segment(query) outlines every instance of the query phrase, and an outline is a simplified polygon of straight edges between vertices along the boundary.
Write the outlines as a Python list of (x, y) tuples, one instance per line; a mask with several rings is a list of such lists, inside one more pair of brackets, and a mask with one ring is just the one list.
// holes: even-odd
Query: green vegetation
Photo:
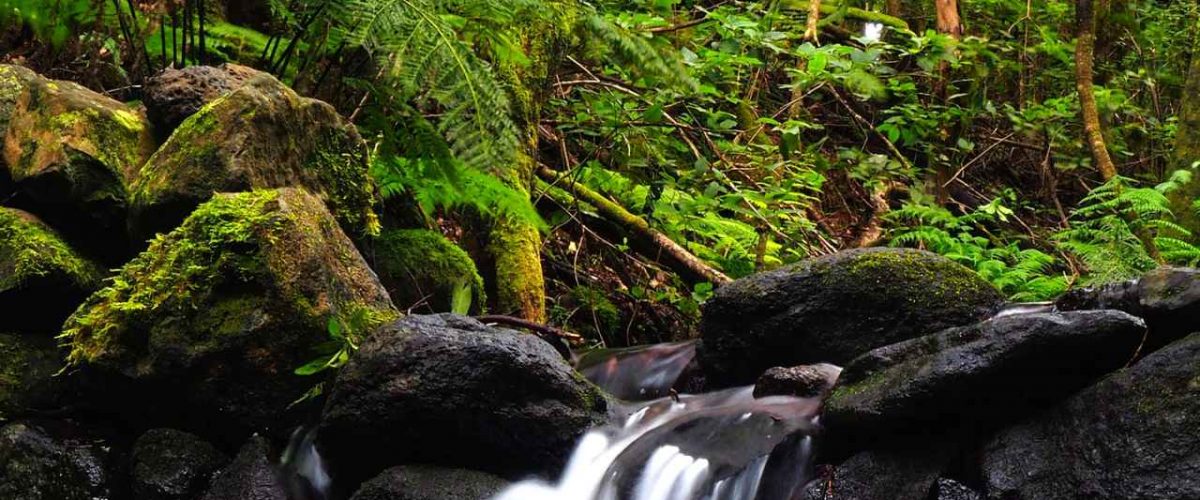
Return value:
[[(305, 0), (267, 3), (263, 19), (226, 18), (221, 2), (123, 2), (41, 1), (0, 0), (0, 17), (25, 24), (13, 54), (30, 54), (30, 63), (50, 64), (103, 47), (126, 87), (99, 70), (79, 79), (94, 87), (125, 88), (164, 66), (233, 61), (268, 71), (304, 95), (328, 101), (355, 124), (371, 145), (370, 173), (385, 201), (379, 211), (385, 229), (440, 229), (465, 246), (488, 282), (490, 311), (541, 320), (548, 302), (561, 309), (581, 300), (577, 290), (605, 290), (616, 310), (608, 330), (618, 330), (638, 311), (681, 310), (687, 298), (723, 281), (843, 249), (885, 245), (929, 249), (972, 268), (1014, 300), (1049, 300), (1071, 287), (1127, 278), (1161, 265), (1200, 263), (1200, 200), (1196, 199), (1200, 104), (1188, 89), (1200, 88), (1200, 9), (1195, 2), (1095, 2), (1091, 17), (1068, 1), (975, 0), (956, 2), (775, 1), (607, 0), (584, 2), (553, 0)], [(402, 221), (388, 207), (416, 207), (417, 220)], [(86, 34), (76, 38), (62, 36), (62, 25)], [(695, 320), (694, 304), (682, 315)]]
[(98, 285), (103, 273), (97, 265), (71, 248), (51, 229), (31, 215), (14, 209), (0, 208), (0, 291), (11, 290), (38, 278), (65, 279), (84, 291), (93, 289)]

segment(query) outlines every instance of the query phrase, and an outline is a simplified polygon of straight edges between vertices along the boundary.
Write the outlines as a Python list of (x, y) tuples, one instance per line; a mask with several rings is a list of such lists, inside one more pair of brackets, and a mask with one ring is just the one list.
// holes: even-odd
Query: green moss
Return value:
[(376, 269), (399, 305), (405, 306), (425, 298), (417, 295), (434, 295), (426, 299), (440, 312), (448, 311), (455, 289), (465, 286), (470, 287), (473, 309), (482, 309), (486, 299), (483, 282), (474, 263), (466, 252), (437, 232), (423, 229), (385, 230), (376, 241)]
[(375, 192), (366, 168), (367, 163), (366, 150), (356, 151), (357, 147), (344, 136), (339, 137), (332, 133), (326, 133), (312, 155), (306, 163), (306, 167), (316, 170), (321, 185), (326, 187), (326, 191), (335, 214), (346, 227), (361, 228), (363, 234), (374, 236), (379, 234), (380, 223), (371, 206), (375, 198)]
[[(973, 271), (952, 261), (921, 251), (898, 249), (873, 249), (846, 254), (846, 260), (840, 264), (838, 273), (827, 273), (827, 285), (859, 287), (869, 290), (876, 284), (887, 283), (889, 292), (900, 288), (906, 301), (918, 307), (943, 307), (948, 303), (977, 303), (979, 299), (991, 299), (998, 303), (1003, 299), (997, 289)], [(831, 266), (832, 261), (820, 264)]]
[(82, 289), (91, 289), (97, 285), (102, 275), (100, 268), (68, 246), (62, 239), (49, 228), (28, 214), (8, 208), (0, 208), (0, 291), (16, 288), (30, 280), (41, 277), (54, 276), (63, 276)]
[(540, 257), (541, 245), (541, 236), (536, 228), (522, 221), (507, 219), (497, 221), (491, 232), (488, 251), (495, 258), (497, 301), (502, 313), (519, 315), (532, 321), (545, 322), (545, 289)]
[(71, 341), (70, 363), (90, 362), (106, 356), (116, 340), (123, 336), (138, 318), (165, 309), (194, 307), (211, 292), (216, 285), (229, 277), (247, 281), (264, 271), (257, 253), (257, 238), (268, 235), (283, 223), (283, 214), (266, 208), (279, 196), (276, 191), (258, 191), (234, 196), (219, 197), (197, 209), (182, 226), (169, 234), (158, 236), (143, 253), (129, 263), (102, 289), (94, 294), (68, 319), (61, 338)]

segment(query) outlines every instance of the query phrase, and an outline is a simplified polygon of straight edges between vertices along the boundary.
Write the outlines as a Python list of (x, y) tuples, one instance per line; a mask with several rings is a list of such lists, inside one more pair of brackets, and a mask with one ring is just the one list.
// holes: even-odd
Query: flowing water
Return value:
[[(813, 432), (820, 405), (819, 399), (776, 396), (754, 399), (752, 387), (741, 387), (697, 395), (671, 396), (622, 408), (626, 415), (621, 423), (591, 431), (580, 440), (558, 484), (528, 480), (514, 485), (497, 496), (496, 500), (784, 500), (794, 499), (811, 476)], [(581, 357), (580, 370), (593, 381), (610, 392), (632, 396), (667, 393), (694, 355), (696, 347), (688, 342), (606, 352), (592, 359)]]

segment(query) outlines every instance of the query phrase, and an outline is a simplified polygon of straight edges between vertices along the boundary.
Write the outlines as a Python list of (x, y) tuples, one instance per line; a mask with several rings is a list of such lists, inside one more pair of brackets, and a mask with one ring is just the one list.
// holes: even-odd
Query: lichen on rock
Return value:
[(262, 74), (249, 79), (243, 86), (208, 104), (182, 122), (140, 172), (132, 187), (133, 211), (131, 224), (138, 235), (147, 236), (172, 229), (193, 209), (217, 192), (234, 192), (284, 187), (303, 187), (322, 198), (350, 234), (372, 234), (378, 231), (377, 217), (373, 210), (374, 190), (368, 176), (368, 148), (354, 126), (345, 120), (328, 104), (301, 96), (269, 75)]
[(67, 362), (133, 381), (135, 387), (153, 389), (157, 383), (169, 382), (171, 392), (154, 396), (178, 401), (178, 407), (195, 412), (197, 417), (216, 416), (241, 429), (279, 424), (279, 413), (317, 381), (295, 375), (292, 371), (313, 358), (316, 346), (329, 341), (329, 318), (362, 317), (369, 323), (382, 323), (398, 316), (381, 284), (320, 200), (302, 189), (282, 189), (218, 195), (200, 207), (176, 230), (156, 238), (145, 252), (123, 267), (105, 288), (94, 294), (65, 324), (62, 338), (71, 346)]
[(149, 127), (141, 111), (73, 83), (47, 79), (21, 67), (0, 64), (0, 141), (3, 145), (0, 163), (1, 190), (16, 194), (14, 205), (31, 210), (61, 229), (99, 247), (96, 252), (115, 257), (128, 247), (124, 235), (128, 184), (154, 148)]

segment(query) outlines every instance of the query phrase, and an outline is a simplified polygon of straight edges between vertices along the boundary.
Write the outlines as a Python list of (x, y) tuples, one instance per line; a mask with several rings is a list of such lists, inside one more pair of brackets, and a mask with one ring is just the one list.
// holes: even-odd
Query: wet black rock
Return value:
[(17, 421), (0, 428), (0, 498), (7, 500), (102, 500), (113, 498), (107, 446), (89, 436), (79, 435), (73, 425), (55, 423), (51, 426)]
[(777, 367), (769, 369), (760, 376), (755, 385), (753, 394), (755, 398), (778, 395), (804, 397), (816, 397), (826, 395), (832, 388), (836, 382), (841, 371), (840, 367), (825, 363), (811, 365), (804, 365), (792, 367)]
[(541, 473), (551, 475), (562, 466), (577, 440), (588, 428), (606, 418), (607, 402), (598, 389), (572, 370), (550, 345), (533, 335), (489, 327), (471, 318), (448, 315), (410, 316), (379, 329), (365, 341), (333, 383), (321, 422), (318, 441), (334, 468), (334, 482), (353, 484), (371, 477), (390, 466), (407, 463), (426, 463), (470, 468), (509, 476)]
[(1126, 498), (1177, 500), (1200, 498), (1200, 334), (1194, 334), (1151, 354), (1130, 368), (1114, 374), (1084, 390), (1045, 413), (1032, 417), (1026, 422), (1001, 432), (984, 447), (982, 466), (990, 498), (1054, 499), (1099, 498)]
[(958, 481), (951, 479), (943, 478), (939, 478), (935, 485), (935, 489), (930, 496), (931, 500), (982, 500), (983, 496), (978, 492)]
[(0, 421), (28, 416), (32, 410), (56, 410), (72, 403), (71, 380), (64, 376), (55, 376), (62, 368), (55, 339), (50, 336), (0, 333)]
[(1187, 268), (1175, 268), (1165, 267), (1148, 272), (1140, 279), (1083, 289), (1072, 290), (1063, 296), (1055, 305), (1061, 310), (1107, 309), (1121, 310), (1145, 319), (1150, 331), (1141, 354), (1147, 354), (1173, 341), (1193, 333), (1200, 332), (1200, 270)]
[(134, 443), (131, 468), (133, 495), (139, 500), (182, 500), (199, 498), (207, 488), (213, 475), (229, 462), (229, 458), (209, 443), (192, 434), (176, 430), (163, 428), (150, 430), (144, 434)]
[(1054, 403), (1130, 361), (1146, 331), (1142, 320), (1119, 311), (1081, 311), (1062, 313), (1036, 313), (1001, 317), (872, 350), (847, 365), (827, 402), (823, 421), (828, 429), (826, 447), (834, 452), (851, 451), (883, 442), (932, 436), (951, 436), (956, 431), (977, 432), (991, 424), (1015, 421), (1030, 412)]
[(442, 468), (429, 466), (411, 465), (393, 467), (386, 470), (379, 475), (363, 484), (350, 500), (488, 500), (509, 484), (506, 480), (490, 474), (471, 470)]
[(700, 357), (709, 385), (715, 388), (752, 383), (767, 368), (822, 362), (842, 364), (871, 349), (951, 327), (972, 323), (991, 315), (1003, 301), (999, 292), (976, 273), (950, 260), (928, 252), (905, 249), (862, 249), (842, 252), (743, 278), (723, 287), (704, 305)]
[(265, 439), (257, 435), (252, 437), (240, 450), (231, 463), (213, 477), (211, 485), (203, 500), (288, 500), (287, 490), (271, 458), (271, 448)]
[(859, 453), (846, 460), (835, 468), (827, 469), (825, 475), (807, 484), (803, 496), (803, 500), (927, 500), (949, 455), (944, 447), (935, 446), (927, 448), (916, 448), (903, 450), (869, 451)]

